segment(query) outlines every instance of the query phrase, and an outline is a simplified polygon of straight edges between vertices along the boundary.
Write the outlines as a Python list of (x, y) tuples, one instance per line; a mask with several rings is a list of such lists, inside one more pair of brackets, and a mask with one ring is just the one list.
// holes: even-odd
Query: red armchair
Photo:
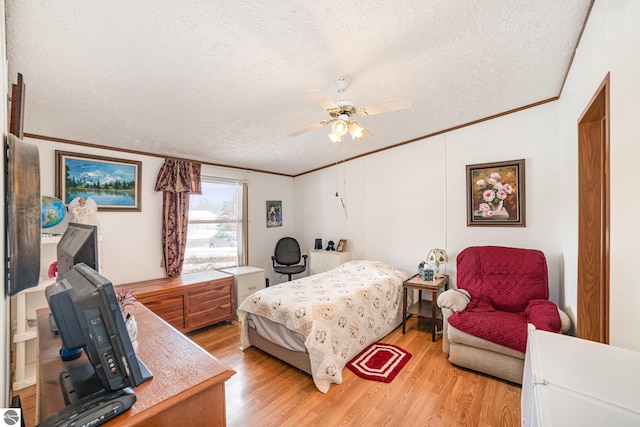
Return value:
[(538, 329), (554, 332), (567, 332), (570, 326), (570, 319), (549, 300), (547, 265), (544, 254), (538, 250), (492, 246), (480, 246), (466, 248), (457, 256), (457, 288), (448, 290), (439, 296), (438, 303), (443, 313), (443, 349), (449, 356), (449, 360), (457, 365), (489, 374), (516, 383), (522, 383), (527, 335), (527, 324), (531, 323)]

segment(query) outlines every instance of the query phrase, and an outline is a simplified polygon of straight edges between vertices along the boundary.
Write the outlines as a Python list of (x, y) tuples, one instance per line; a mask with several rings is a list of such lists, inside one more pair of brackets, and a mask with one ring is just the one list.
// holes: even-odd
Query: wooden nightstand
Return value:
[[(405, 333), (406, 320), (408, 316), (414, 315), (431, 320), (432, 334), (432, 342), (435, 342), (437, 325), (442, 323), (442, 315), (440, 310), (437, 306), (436, 302), (438, 291), (442, 289), (447, 289), (448, 285), (448, 276), (437, 278), (432, 281), (423, 281), (420, 276), (417, 274), (407, 279), (403, 284), (403, 314), (402, 333)], [(407, 308), (407, 290), (418, 290), (419, 294), (418, 301)], [(422, 291), (432, 292), (432, 301), (422, 300)]]

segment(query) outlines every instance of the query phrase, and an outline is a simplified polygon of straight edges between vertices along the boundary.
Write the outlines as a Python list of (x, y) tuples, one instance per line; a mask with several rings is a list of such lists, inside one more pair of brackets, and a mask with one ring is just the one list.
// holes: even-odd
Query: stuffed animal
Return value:
[(75, 197), (69, 204), (69, 211), (72, 215), (72, 222), (74, 222), (99, 226), (96, 214), (98, 210), (98, 207), (95, 201), (90, 197), (85, 200), (83, 197)]

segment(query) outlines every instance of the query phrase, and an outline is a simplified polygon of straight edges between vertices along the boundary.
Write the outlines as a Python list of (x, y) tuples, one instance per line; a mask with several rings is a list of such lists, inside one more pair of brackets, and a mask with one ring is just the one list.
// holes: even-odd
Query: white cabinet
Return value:
[(351, 252), (343, 252), (320, 250), (311, 250), (309, 260), (310, 263), (309, 268), (309, 274), (311, 275), (327, 271), (337, 267), (342, 264), (352, 259), (352, 255)]
[(536, 330), (530, 326), (528, 338), (522, 387), (521, 402), (522, 426), (640, 426), (640, 400), (637, 388), (640, 381), (640, 353), (629, 350), (559, 334)]
[(238, 267), (221, 269), (221, 271), (235, 276), (236, 310), (246, 298), (258, 290), (265, 288), (265, 273), (263, 269), (247, 266)]
[(48, 268), (56, 259), (56, 248), (61, 236), (42, 236), (40, 279), (38, 286), (26, 289), (14, 296), (11, 300), (13, 316), (12, 322), (13, 326), (13, 340), (15, 359), (15, 365), (13, 389), (18, 390), (34, 384), (36, 380), (36, 329), (35, 322), (37, 309), (49, 306), (43, 292), (48, 285), (55, 283), (55, 279), (48, 279)]

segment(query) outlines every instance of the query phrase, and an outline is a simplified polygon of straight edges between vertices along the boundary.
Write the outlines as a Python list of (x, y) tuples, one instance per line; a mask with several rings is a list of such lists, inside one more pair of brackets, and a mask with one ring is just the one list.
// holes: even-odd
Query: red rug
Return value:
[(348, 368), (361, 378), (388, 383), (392, 381), (408, 361), (412, 355), (404, 350), (394, 345), (379, 343), (374, 343), (364, 350), (347, 364)]

